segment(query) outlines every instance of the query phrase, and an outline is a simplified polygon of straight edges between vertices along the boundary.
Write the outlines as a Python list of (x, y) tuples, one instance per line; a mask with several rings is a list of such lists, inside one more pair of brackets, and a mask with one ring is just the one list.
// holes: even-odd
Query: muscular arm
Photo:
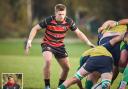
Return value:
[(94, 46), (83, 33), (77, 28), (74, 32), (75, 32), (78, 37), (83, 41), (87, 43), (89, 46), (94, 47)]
[(29, 49), (31, 47), (31, 43), (35, 36), (38, 30), (41, 29), (40, 25), (38, 24), (34, 26), (31, 31), (26, 45), (25, 50), (25, 54), (28, 55)]
[(110, 20), (109, 20), (105, 22), (104, 23), (98, 30), (99, 33), (103, 30), (107, 28), (111, 28), (116, 26), (119, 25), (127, 25), (128, 23), (128, 19), (123, 19), (118, 21)]
[(110, 27), (114, 27), (112, 26), (116, 24), (116, 21), (112, 20), (108, 20), (104, 22), (100, 28), (98, 28), (98, 33), (102, 32), (103, 30), (109, 28)]
[(39, 30), (42, 28), (38, 25), (40, 24), (38, 24), (34, 26), (31, 31), (29, 36), (28, 40), (32, 41), (36, 34), (38, 30)]
[(123, 40), (123, 36), (125, 35), (119, 35), (121, 36), (117, 36), (110, 40), (110, 44), (113, 46), (117, 43)]
[(123, 20), (118, 21), (119, 26), (120, 25), (124, 25), (128, 24), (128, 19), (121, 19)]

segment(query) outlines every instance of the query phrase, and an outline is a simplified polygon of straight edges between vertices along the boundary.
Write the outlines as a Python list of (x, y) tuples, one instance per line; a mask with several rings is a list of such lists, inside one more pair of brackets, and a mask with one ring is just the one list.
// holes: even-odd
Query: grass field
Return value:
[[(9, 40), (8, 39), (4, 40), (0, 40), (0, 74), (3, 73), (14, 73), (18, 72), (19, 73), (23, 73), (24, 75), (23, 81), (24, 85), (24, 89), (43, 89), (44, 84), (43, 83), (42, 71), (43, 65), (43, 59), (41, 53), (41, 48), (38, 41), (34, 40), (32, 47), (28, 56), (24, 55), (24, 41), (20, 39), (12, 40), (13, 39)], [(77, 41), (72, 42), (73, 40), (66, 42), (66, 44), (67, 52), (69, 53), (69, 57), (71, 65), (71, 67), (68, 78), (69, 77), (73, 76), (79, 64), (79, 58), (82, 53), (85, 50), (89, 48), (84, 43)], [(51, 79), (51, 89), (56, 89), (58, 84), (58, 80), (59, 76), (58, 76), (60, 72), (60, 69), (55, 59), (53, 58), (52, 62), (52, 66), (51, 68), (52, 72)], [(118, 84), (120, 79), (121, 79), (121, 75), (119, 75), (118, 79), (115, 81), (112, 87), (112, 89), (116, 89), (116, 88)], [(68, 89), (76, 89), (79, 88), (75, 85)], [(85, 79), (83, 79), (82, 81), (84, 84)], [(1, 86), (1, 81), (0, 83)], [(71, 43), (68, 43), (69, 42)], [(1, 80), (1, 77), (0, 79)]]

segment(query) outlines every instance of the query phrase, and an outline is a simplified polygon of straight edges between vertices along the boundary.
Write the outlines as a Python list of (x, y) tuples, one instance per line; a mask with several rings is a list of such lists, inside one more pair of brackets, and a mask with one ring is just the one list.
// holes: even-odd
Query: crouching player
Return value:
[[(127, 30), (127, 26), (125, 25), (121, 25), (123, 24), (119, 25), (118, 23), (118, 27), (116, 24), (114, 27), (110, 27), (107, 25), (111, 24), (115, 24), (118, 22), (111, 20), (106, 21), (103, 25), (102, 25), (98, 31), (99, 33), (99, 38), (98, 45), (101, 45), (109, 41), (113, 38), (120, 35), (125, 33)], [(125, 50), (126, 44), (124, 44), (124, 42), (118, 42), (113, 48), (112, 50), (111, 48), (111, 53), (113, 57), (114, 61), (113, 74), (112, 82), (110, 83), (114, 83), (113, 82), (116, 78), (119, 72), (118, 69), (118, 63), (120, 58), (122, 59), (126, 59), (124, 55), (128, 54), (127, 53), (127, 52), (126, 48)], [(95, 73), (90, 73), (92, 74), (88, 75), (86, 80), (85, 87), (87, 89), (91, 89), (92, 86), (96, 83), (97, 83), (98, 80), (100, 76), (100, 74), (96, 72), (93, 72)], [(123, 44), (123, 47), (122, 45)]]
[(113, 59), (111, 54), (110, 52), (113, 47), (116, 43), (121, 41), (123, 37), (124, 36), (118, 36), (112, 39), (108, 42), (100, 46), (98, 46), (87, 51), (85, 51), (84, 55), (87, 60), (81, 68), (76, 72), (75, 76), (67, 80), (62, 84), (60, 85), (58, 89), (66, 89), (71, 86), (71, 85), (76, 83), (78, 82), (86, 76), (91, 73), (95, 71), (99, 72), (100, 74), (101, 72), (101, 80), (102, 78), (101, 83), (102, 89), (110, 89), (111, 82), (112, 76), (112, 75)]
[[(106, 21), (100, 28), (98, 31), (100, 33), (99, 37), (99, 41), (98, 44), (100, 45), (106, 42), (107, 41), (108, 41), (114, 37), (118, 35), (120, 35), (125, 32), (127, 31), (128, 25), (127, 26), (128, 22), (128, 19), (125, 19), (121, 20), (118, 22), (111, 20)], [(115, 44), (117, 45), (113, 48), (112, 53), (112, 55), (114, 59), (114, 67), (113, 71), (114, 69), (113, 74), (114, 72), (112, 82), (113, 84), (113, 82), (116, 78), (119, 72), (118, 67), (118, 66), (123, 67), (125, 67), (126, 66), (128, 54), (127, 47), (126, 47), (127, 45), (123, 42), (121, 43)], [(94, 84), (97, 82), (100, 76), (100, 74), (95, 72), (96, 73), (93, 73), (89, 75), (88, 75), (85, 86), (86, 89), (91, 89), (91, 88), (93, 85)], [(125, 74), (126, 77), (126, 73), (122, 73)], [(123, 84), (124, 86), (124, 81)], [(119, 61), (119, 65), (118, 63)], [(122, 65), (124, 66), (121, 66)], [(95, 76), (97, 77), (94, 77)]]
[[(128, 84), (128, 45), (123, 44), (123, 46), (121, 43), (120, 50), (121, 48), (120, 59), (118, 63), (119, 71), (124, 74), (123, 75), (122, 81), (121, 81), (119, 86), (118, 89), (126, 89), (126, 85)], [(123, 19), (117, 22), (118, 21), (108, 21), (104, 24), (103, 25), (100, 29), (99, 31), (103, 31), (101, 30), (108, 28), (112, 28), (119, 25), (126, 25), (128, 30), (128, 19)], [(128, 38), (124, 39), (127, 40), (125, 42), (127, 43)], [(113, 77), (113, 81), (116, 77), (116, 75), (114, 79)], [(123, 72), (122, 70), (123, 68)]]

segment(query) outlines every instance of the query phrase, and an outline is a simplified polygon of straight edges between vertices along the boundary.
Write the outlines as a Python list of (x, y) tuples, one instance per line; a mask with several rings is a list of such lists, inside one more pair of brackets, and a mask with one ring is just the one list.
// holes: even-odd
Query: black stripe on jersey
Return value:
[(54, 17), (52, 16), (50, 16), (46, 18), (39, 23), (39, 24), (42, 28), (46, 28), (47, 26), (48, 25), (49, 25), (51, 21), (52, 21)]
[(60, 37), (64, 37), (62, 36), (66, 34), (64, 33), (55, 33), (48, 30), (46, 30), (45, 33), (50, 34), (54, 36), (55, 35), (60, 35)]
[(60, 40), (64, 38), (65, 37), (62, 37), (58, 38), (51, 35), (46, 32), (46, 35), (53, 39), (54, 40), (55, 39), (56, 40)]
[(65, 19), (66, 22), (70, 25), (70, 24), (72, 21), (72, 19), (70, 17), (66, 16)]
[(48, 25), (55, 26), (63, 26), (61, 27), (66, 26), (70, 25), (67, 23), (63, 24), (59, 23), (61, 24), (56, 23), (58, 24), (51, 23)]
[(62, 31), (57, 31), (46, 29), (49, 31), (53, 33), (60, 33), (61, 34), (66, 32), (68, 30)]
[(69, 25), (71, 30), (73, 31), (77, 29), (77, 28), (74, 22), (71, 18), (66, 17), (65, 19), (66, 21)]

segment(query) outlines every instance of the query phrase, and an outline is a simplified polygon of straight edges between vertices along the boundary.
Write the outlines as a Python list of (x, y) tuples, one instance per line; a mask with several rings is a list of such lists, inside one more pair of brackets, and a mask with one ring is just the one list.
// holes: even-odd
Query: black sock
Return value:
[(44, 79), (45, 85), (45, 87), (48, 86), (50, 87), (50, 79)]
[(58, 86), (60, 86), (65, 80), (60, 79), (59, 82)]

